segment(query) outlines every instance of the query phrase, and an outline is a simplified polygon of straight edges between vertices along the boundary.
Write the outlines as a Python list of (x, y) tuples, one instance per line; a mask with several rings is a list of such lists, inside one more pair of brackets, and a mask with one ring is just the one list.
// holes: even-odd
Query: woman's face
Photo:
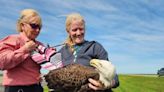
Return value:
[(22, 23), (22, 28), (23, 32), (26, 36), (27, 38), (31, 40), (35, 40), (37, 36), (38, 36), (40, 32), (40, 28), (41, 28), (39, 24), (38, 23), (38, 17), (33, 17), (28, 20), (31, 22), (27, 23)]
[(72, 40), (74, 44), (79, 44), (83, 42), (84, 40), (85, 30), (85, 26), (83, 22), (78, 20), (73, 20), (70, 26), (70, 31), (69, 29), (68, 33)]

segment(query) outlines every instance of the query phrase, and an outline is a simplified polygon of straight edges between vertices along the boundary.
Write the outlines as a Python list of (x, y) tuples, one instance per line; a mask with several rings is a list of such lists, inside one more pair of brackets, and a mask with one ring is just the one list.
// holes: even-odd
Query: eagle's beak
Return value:
[(91, 60), (90, 61), (90, 65), (94, 67), (97, 67), (98, 63), (98, 59), (93, 59)]

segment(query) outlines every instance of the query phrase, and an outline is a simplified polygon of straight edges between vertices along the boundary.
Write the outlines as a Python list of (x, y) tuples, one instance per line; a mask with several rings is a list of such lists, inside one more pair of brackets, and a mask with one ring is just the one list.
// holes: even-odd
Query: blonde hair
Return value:
[[(69, 30), (72, 28), (70, 28), (72, 21), (77, 20), (81, 21), (83, 24), (85, 28), (85, 22), (83, 17), (78, 13), (72, 13), (68, 15), (67, 14), (66, 23), (65, 21), (66, 27), (66, 31), (69, 32)], [(72, 47), (74, 44), (70, 36), (68, 34), (67, 40), (66, 38), (65, 45), (66, 43), (69, 47), (70, 45), (71, 50), (72, 48)]]
[(30, 21), (31, 23), (30, 18), (35, 17), (38, 19), (37, 22), (40, 26), (41, 28), (42, 26), (42, 22), (41, 18), (37, 12), (38, 11), (36, 11), (33, 9), (25, 9), (21, 11), (20, 17), (17, 22), (17, 30), (18, 32), (22, 32), (22, 28), (21, 27), (22, 23), (30, 23)]

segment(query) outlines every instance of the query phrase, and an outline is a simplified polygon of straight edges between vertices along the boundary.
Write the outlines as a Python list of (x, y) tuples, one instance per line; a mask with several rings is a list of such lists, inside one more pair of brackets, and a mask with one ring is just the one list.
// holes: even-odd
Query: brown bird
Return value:
[[(49, 89), (53, 89), (54, 92), (104, 92), (102, 91), (95, 91), (88, 87), (88, 82), (89, 84), (88, 78), (92, 78), (96, 80), (98, 80), (105, 86), (110, 86), (110, 80), (113, 79), (115, 73), (115, 69), (113, 65), (111, 65), (111, 62), (104, 60), (102, 60), (94, 59), (90, 61), (90, 65), (94, 67), (89, 67), (78, 64), (72, 64), (50, 71), (46, 76), (45, 74), (45, 79), (47, 83), (47, 85)], [(109, 71), (111, 72), (108, 72)]]

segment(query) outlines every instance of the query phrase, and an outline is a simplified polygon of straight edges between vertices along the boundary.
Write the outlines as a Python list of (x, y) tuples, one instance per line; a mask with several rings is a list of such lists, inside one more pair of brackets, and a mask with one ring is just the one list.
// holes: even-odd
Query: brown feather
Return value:
[(99, 78), (99, 74), (94, 68), (88, 67), (78, 64), (72, 64), (65, 66), (61, 68), (56, 69), (51, 71), (46, 75), (45, 74), (45, 79), (48, 84), (47, 84), (50, 89), (54, 89), (55, 92), (90, 92), (94, 91), (89, 88), (88, 85), (89, 81), (88, 83), (88, 78), (92, 78), (96, 80), (100, 79)]

